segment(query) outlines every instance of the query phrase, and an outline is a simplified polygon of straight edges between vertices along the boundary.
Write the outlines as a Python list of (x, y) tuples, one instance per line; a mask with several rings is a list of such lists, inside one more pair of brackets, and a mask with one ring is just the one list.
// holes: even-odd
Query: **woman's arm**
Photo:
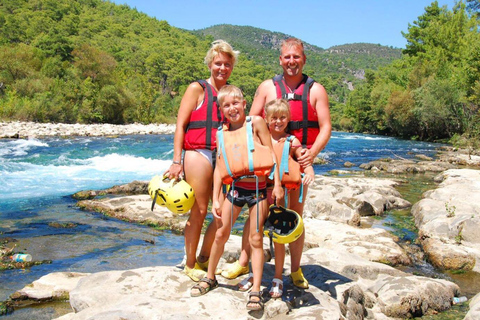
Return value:
[(179, 179), (179, 177), (183, 171), (183, 168), (181, 163), (182, 159), (182, 154), (186, 128), (189, 123), (191, 114), (203, 97), (203, 88), (197, 81), (189, 85), (182, 99), (178, 113), (176, 127), (174, 137), (174, 145), (173, 162), (169, 169), (164, 174), (168, 174), (170, 179)]

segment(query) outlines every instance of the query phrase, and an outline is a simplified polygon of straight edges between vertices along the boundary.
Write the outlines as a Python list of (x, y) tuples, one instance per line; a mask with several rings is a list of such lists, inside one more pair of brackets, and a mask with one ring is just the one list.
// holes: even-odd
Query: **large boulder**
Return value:
[(464, 320), (475, 320), (480, 319), (480, 293), (473, 297), (469, 303), (470, 310), (469, 311), (465, 317)]
[(409, 202), (401, 198), (401, 196), (395, 188), (401, 182), (396, 180), (386, 179), (355, 177), (342, 178), (323, 176), (316, 176), (314, 184), (309, 188), (307, 198), (305, 201), (304, 216), (308, 218), (324, 219), (346, 223), (352, 225), (359, 225), (362, 216), (382, 215), (387, 210), (405, 208), (412, 206)]
[(303, 220), (306, 226), (305, 247), (319, 247), (331, 249), (341, 248), (349, 253), (358, 255), (367, 260), (379, 262), (394, 266), (401, 265), (409, 265), (413, 262), (406, 253), (404, 249), (398, 245), (398, 238), (383, 229), (377, 228), (359, 228), (336, 222), (330, 221), (310, 219)]
[(426, 253), (434, 266), (441, 269), (458, 269), (480, 271), (480, 171), (469, 169), (452, 169), (444, 172), (437, 177), (436, 181), (442, 181), (437, 188), (426, 192), (423, 199), (416, 203), (412, 208), (412, 213), (415, 218), (415, 222), (419, 230), (419, 238)]

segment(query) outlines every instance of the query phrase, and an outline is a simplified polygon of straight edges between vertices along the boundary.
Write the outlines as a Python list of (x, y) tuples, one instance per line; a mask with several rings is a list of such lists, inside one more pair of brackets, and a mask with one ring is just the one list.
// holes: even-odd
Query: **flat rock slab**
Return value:
[(436, 189), (425, 192), (423, 198), (412, 207), (412, 213), (415, 218), (415, 222), (419, 230), (419, 238), (426, 253), (434, 266), (441, 269), (462, 269), (480, 272), (480, 170), (466, 169), (452, 169), (441, 173), (435, 180), (442, 181)]

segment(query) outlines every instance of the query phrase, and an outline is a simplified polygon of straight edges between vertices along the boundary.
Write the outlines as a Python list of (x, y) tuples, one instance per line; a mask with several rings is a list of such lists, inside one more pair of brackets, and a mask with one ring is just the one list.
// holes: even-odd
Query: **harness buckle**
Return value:
[(287, 100), (294, 100), (295, 98), (295, 94), (293, 93), (287, 93)]

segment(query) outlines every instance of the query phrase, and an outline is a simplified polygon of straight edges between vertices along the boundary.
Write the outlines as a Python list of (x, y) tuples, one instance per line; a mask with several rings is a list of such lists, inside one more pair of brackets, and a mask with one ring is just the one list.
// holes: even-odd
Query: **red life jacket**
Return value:
[(197, 109), (192, 112), (189, 123), (186, 128), (183, 148), (186, 150), (203, 149), (207, 149), (214, 150), (216, 146), (216, 135), (217, 129), (223, 122), (223, 116), (217, 104), (217, 93), (214, 87), (204, 80), (198, 80), (197, 82), (204, 88), (204, 97), (202, 105)]
[(268, 176), (273, 167), (274, 163), (270, 151), (269, 147), (265, 146), (253, 139), (253, 131), (251, 118), (247, 116), (245, 125), (238, 129), (233, 131), (228, 131), (228, 125), (224, 124), (217, 132), (217, 138), (219, 146), (219, 150), (217, 150), (217, 156), (216, 167), (219, 171), (224, 184), (230, 184), (234, 180), (243, 176), (249, 175), (264, 176)]
[(318, 115), (315, 109), (310, 103), (309, 94), (311, 86), (316, 82), (311, 78), (303, 74), (303, 80), (293, 93), (288, 93), (286, 84), (282, 75), (276, 75), (273, 79), (277, 94), (277, 98), (287, 99), (290, 105), (291, 119), (288, 126), (289, 132), (297, 137), (304, 147), (311, 148), (311, 147), (319, 133)]
[(290, 154), (291, 146), (294, 137), (292, 135), (281, 139), (272, 145), (273, 147), (279, 167), (280, 179), (283, 186), (288, 189), (294, 190), (301, 186), (302, 182), (302, 174), (300, 164), (292, 158)]

